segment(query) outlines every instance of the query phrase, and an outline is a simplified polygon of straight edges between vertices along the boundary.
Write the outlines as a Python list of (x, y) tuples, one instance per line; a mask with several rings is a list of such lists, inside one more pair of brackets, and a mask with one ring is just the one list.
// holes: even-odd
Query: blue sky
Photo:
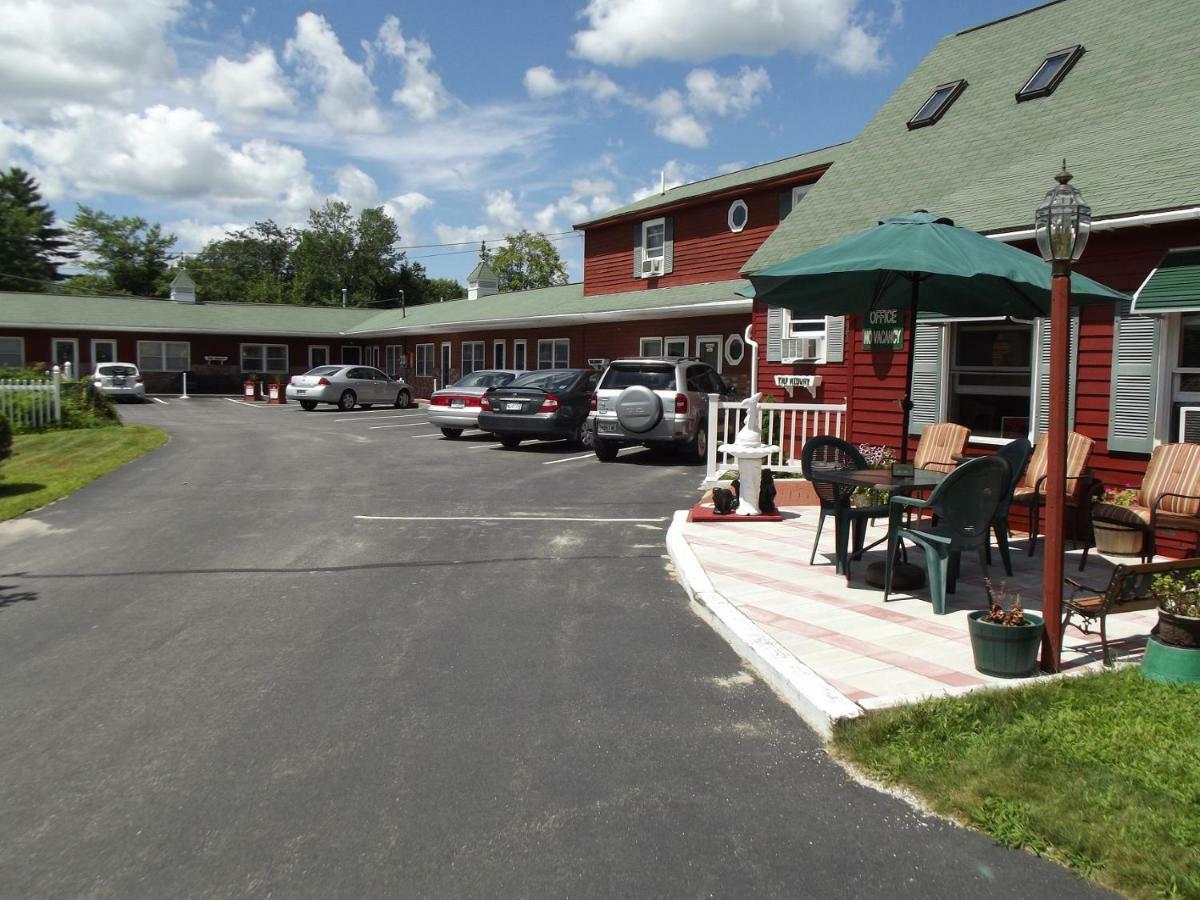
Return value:
[[(485, 4), (422, 0), (400, 4), (257, 2), (11, 0), (0, 7), (0, 164), (27, 167), (64, 219), (81, 203), (162, 222), (189, 252), (229, 229), (265, 218), (296, 225), (329, 195), (358, 207), (382, 205), (400, 224), (402, 245), (434, 275), (462, 279), (472, 266), (478, 242), (525, 227), (552, 234), (657, 188), (661, 171), (673, 185), (851, 139), (942, 35), (1028, 8), (1028, 0), (590, 0)], [(554, 237), (574, 280), (581, 276), (581, 237)]]

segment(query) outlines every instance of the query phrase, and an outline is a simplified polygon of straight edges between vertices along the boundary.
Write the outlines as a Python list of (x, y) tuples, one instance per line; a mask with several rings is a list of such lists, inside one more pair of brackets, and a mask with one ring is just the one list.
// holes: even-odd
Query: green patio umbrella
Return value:
[[(836, 315), (867, 312), (878, 308), (911, 310), (910, 349), (917, 310), (956, 316), (1049, 316), (1051, 304), (1051, 268), (1040, 257), (954, 224), (952, 220), (919, 210), (913, 214), (890, 218), (867, 230), (749, 275), (755, 297), (772, 306), (785, 307), (804, 316)], [(1129, 299), (1125, 295), (1078, 274), (1071, 274), (1071, 296), (1074, 303)], [(900, 459), (907, 461), (913, 363), (909, 350)]]

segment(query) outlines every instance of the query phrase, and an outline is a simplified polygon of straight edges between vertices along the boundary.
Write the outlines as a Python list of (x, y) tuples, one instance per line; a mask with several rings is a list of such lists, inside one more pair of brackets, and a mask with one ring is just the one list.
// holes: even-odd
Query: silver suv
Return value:
[(707, 394), (729, 395), (732, 391), (711, 366), (693, 357), (639, 358), (615, 360), (609, 364), (592, 397), (590, 419), (593, 432), (594, 452), (600, 461), (613, 461), (622, 445), (676, 446), (691, 460), (699, 462), (707, 458)]

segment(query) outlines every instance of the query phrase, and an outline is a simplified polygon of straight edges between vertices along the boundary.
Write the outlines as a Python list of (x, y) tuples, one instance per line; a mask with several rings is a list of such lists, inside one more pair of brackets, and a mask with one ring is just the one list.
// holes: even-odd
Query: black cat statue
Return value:
[(733, 513), (735, 509), (737, 501), (732, 491), (728, 489), (718, 487), (713, 489), (712, 495), (714, 506), (714, 512), (719, 515), (728, 515)]
[(761, 473), (759, 500), (759, 510), (762, 515), (777, 515), (778, 511), (775, 501), (777, 491), (771, 470), (764, 468)]

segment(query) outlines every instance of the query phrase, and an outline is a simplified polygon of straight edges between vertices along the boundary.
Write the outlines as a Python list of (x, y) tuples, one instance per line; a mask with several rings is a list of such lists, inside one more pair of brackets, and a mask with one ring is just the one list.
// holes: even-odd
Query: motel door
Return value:
[(697, 338), (697, 355), (704, 362), (708, 364), (717, 372), (722, 372), (722, 339), (718, 336), (710, 336)]
[(352, 346), (348, 345), (341, 348), (341, 361), (342, 365), (360, 365), (362, 362), (362, 348), (358, 346)]
[(70, 338), (68, 339), (54, 339), (52, 349), (54, 365), (64, 368), (66, 363), (70, 363), (72, 376), (79, 376), (78, 367), (78, 339)]

